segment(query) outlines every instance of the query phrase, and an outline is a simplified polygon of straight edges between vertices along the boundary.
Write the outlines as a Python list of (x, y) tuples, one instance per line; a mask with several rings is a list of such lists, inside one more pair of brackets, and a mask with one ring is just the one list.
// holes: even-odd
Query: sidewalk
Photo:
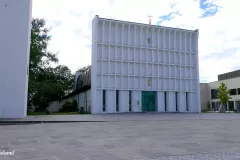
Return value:
[(84, 115), (36, 115), (32, 116), (27, 116), (26, 118), (22, 119), (0, 119), (0, 125), (3, 124), (21, 124), (42, 123), (64, 123), (89, 122), (103, 122), (103, 118), (102, 120), (101, 116), (85, 115)]
[(0, 119), (0, 124), (20, 124), (41, 123), (66, 123), (87, 122), (107, 122), (128, 121), (163, 121), (180, 120), (178, 121), (185, 120), (232, 120), (239, 119), (240, 121), (240, 114), (230, 113), (232, 114), (220, 113), (199, 113), (201, 114), (195, 113), (197, 114), (189, 113), (120, 113), (118, 114), (104, 114), (90, 115), (92, 114), (84, 115), (45, 115), (27, 116), (26, 118), (22, 119)]

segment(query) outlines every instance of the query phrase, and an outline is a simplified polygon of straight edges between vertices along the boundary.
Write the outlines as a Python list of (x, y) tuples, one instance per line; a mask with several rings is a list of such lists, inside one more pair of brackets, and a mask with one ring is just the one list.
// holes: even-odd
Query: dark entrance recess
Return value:
[(144, 92), (146, 91), (142, 92), (142, 111), (145, 112), (152, 112), (156, 111), (156, 93), (154, 92)]

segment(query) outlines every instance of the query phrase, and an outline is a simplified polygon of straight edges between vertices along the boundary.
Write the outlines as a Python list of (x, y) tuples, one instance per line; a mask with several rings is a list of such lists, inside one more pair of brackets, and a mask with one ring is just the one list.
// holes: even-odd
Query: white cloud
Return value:
[[(157, 17), (164, 15), (168, 15), (169, 13), (178, 11), (181, 15), (174, 15), (173, 19), (169, 21), (164, 21), (161, 25), (171, 26), (173, 27), (182, 26), (185, 28), (195, 29), (199, 28), (200, 33), (199, 40), (200, 79), (210, 81), (217, 80), (217, 74), (230, 71), (234, 69), (240, 69), (240, 24), (237, 20), (240, 11), (235, 1), (231, 0), (207, 0), (207, 3), (212, 3), (218, 6), (218, 12), (213, 16), (205, 18), (200, 18), (202, 14), (206, 11), (199, 8), (199, 0), (166, 0), (164, 1), (156, 0), (89, 0), (85, 1), (81, 0), (33, 0), (33, 16), (43, 18), (47, 20), (47, 24), (52, 27), (51, 33), (53, 37), (49, 47), (52, 52), (59, 51), (60, 64), (65, 64), (74, 72), (80, 67), (91, 64), (91, 22), (95, 15), (106, 18), (113, 18), (121, 20), (131, 21), (143, 23), (148, 23), (147, 13), (153, 15), (153, 24), (156, 24), (160, 19)], [(206, 9), (212, 11), (212, 6)]]

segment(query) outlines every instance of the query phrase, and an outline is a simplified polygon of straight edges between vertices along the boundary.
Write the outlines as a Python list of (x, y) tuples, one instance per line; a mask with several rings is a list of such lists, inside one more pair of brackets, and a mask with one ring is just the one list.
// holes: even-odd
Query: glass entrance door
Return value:
[(142, 92), (142, 111), (145, 112), (152, 112), (156, 111), (156, 108), (155, 103), (156, 105), (155, 101), (156, 102), (155, 98), (156, 96), (155, 92), (144, 92), (146, 91)]

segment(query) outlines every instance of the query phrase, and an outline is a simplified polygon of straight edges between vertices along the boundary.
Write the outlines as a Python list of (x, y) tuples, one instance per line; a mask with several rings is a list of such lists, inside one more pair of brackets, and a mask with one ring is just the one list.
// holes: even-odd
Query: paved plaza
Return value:
[(225, 114), (219, 113), (206, 113), (202, 114), (184, 113), (159, 113), (153, 112), (151, 113), (128, 113), (106, 114), (97, 114), (93, 115), (89, 114), (85, 115), (48, 115), (28, 116), (27, 118), (21, 119), (0, 119), (0, 123), (3, 121), (8, 121), (29, 122), (27, 121), (36, 122), (74, 122), (72, 121), (79, 122), (107, 122), (132, 121), (167, 121), (172, 120), (170, 121), (183, 120), (189, 120), (187, 119), (196, 120), (228, 120), (239, 119), (240, 121), (240, 114), (230, 113)]
[[(54, 123), (31, 124), (21, 125), (0, 125), (0, 150), (11, 151), (15, 150), (14, 156), (8, 156), (0, 155), (0, 160), (84, 160), (207, 160), (240, 160), (240, 114), (148, 114), (123, 114), (122, 116), (118, 115), (108, 115), (108, 116), (99, 115), (102, 119), (109, 120), (105, 122)], [(115, 121), (110, 121), (109, 119), (113, 120), (115, 116)], [(128, 117), (133, 117), (132, 120)]]

